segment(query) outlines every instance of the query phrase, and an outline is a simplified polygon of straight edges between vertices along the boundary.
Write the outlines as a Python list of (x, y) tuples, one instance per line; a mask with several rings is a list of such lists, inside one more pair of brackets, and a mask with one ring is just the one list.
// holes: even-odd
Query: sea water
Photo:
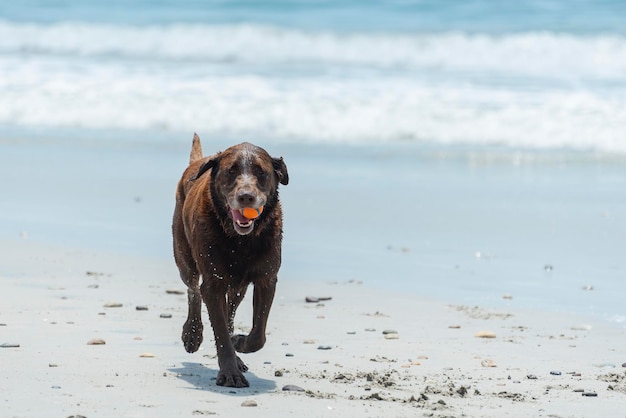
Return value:
[(364, 144), (395, 142), (462, 144), (502, 144), (515, 147), (589, 149), (613, 152), (626, 152), (626, 3), (619, 1), (563, 0), (487, 1), (336, 0), (250, 1), (137, 0), (131, 1), (42, 1), (4, 2), (0, 7), (0, 129), (5, 132), (67, 129), (120, 130), (126, 132), (201, 132), (204, 136), (266, 138), (278, 141)]
[[(233, 139), (257, 141), (285, 156), (293, 182), (283, 193), (286, 214), (283, 276), (289, 279), (362, 280), (368, 284), (468, 304), (527, 307), (591, 314), (623, 325), (626, 319), (621, 296), (625, 293), (623, 248), (626, 237), (626, 2), (581, 0), (467, 1), (436, 0), (337, 1), (307, 0), (257, 2), (172, 0), (62, 1), (27, 0), (0, 4), (0, 162), (28, 161), (2, 173), (3, 192), (14, 197), (1, 202), (0, 234), (14, 236), (26, 230), (32, 239), (156, 256), (170, 256), (169, 226), (174, 184), (185, 164), (192, 131), (202, 136), (207, 153)], [(35, 178), (42, 189), (37, 196), (23, 192), (33, 186), (19, 180)], [(87, 187), (84, 178), (91, 175), (106, 192)], [(63, 196), (74, 198), (71, 209), (64, 204)], [(162, 190), (171, 178), (172, 190)]]

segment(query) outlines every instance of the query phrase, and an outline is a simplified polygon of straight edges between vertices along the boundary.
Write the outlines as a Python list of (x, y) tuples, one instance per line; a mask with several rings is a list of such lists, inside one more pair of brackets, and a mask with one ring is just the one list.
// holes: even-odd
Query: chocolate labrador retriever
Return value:
[[(273, 158), (263, 149), (249, 143), (236, 145), (209, 157), (203, 157), (199, 136), (194, 135), (189, 165), (178, 184), (173, 222), (173, 243), (175, 260), (182, 280), (188, 287), (188, 317), (183, 326), (182, 337), (186, 351), (192, 353), (198, 350), (203, 338), (203, 325), (201, 317), (202, 301), (206, 304), (215, 339), (219, 366), (216, 385), (234, 387), (248, 387), (249, 383), (243, 374), (248, 368), (234, 352), (247, 353), (254, 352), (264, 347), (267, 320), (274, 296), (278, 270), (281, 264), (282, 212), (278, 194), (278, 184), (287, 185), (289, 180), (287, 168), (282, 158)], [(235, 313), (250, 283), (254, 284), (253, 303), (253, 324), (249, 335), (233, 335)]]

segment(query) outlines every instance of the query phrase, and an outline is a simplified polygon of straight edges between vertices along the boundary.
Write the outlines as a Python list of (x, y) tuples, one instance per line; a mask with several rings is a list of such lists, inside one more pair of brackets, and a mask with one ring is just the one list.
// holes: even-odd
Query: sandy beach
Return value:
[[(622, 323), (608, 320), (601, 307), (614, 314), (611, 294), (622, 290), (616, 278), (625, 268), (612, 244), (623, 237), (623, 206), (601, 198), (575, 211), (562, 212), (559, 205), (534, 206), (549, 192), (568, 197), (567, 181), (578, 184), (581, 178), (607, 186), (594, 191), (602, 198), (622, 183), (623, 163), (592, 159), (582, 164), (570, 156), (561, 163), (523, 163), (521, 169), (491, 153), (460, 164), (451, 153), (445, 158), (402, 153), (360, 152), (349, 148), (268, 147), (271, 153), (285, 156), (293, 182), (282, 190), (286, 223), (284, 260), (265, 347), (260, 352), (244, 356), (250, 388), (232, 389), (215, 386), (217, 366), (211, 332), (205, 328), (205, 341), (199, 353), (186, 354), (179, 337), (186, 313), (186, 296), (170, 254), (169, 224), (175, 183), (186, 162), (188, 143), (182, 140), (173, 145), (111, 144), (4, 140), (1, 144), (1, 182), (5, 195), (0, 226), (3, 261), (0, 270), (0, 397), (2, 417), (37, 417), (308, 416), (563, 417), (626, 416), (626, 332)], [(408, 203), (416, 208), (415, 227), (390, 212), (408, 184), (416, 188)], [(477, 188), (488, 187), (480, 195), (452, 193), (466, 172), (474, 173)], [(512, 212), (495, 204), (505, 188), (530, 204)], [(589, 231), (604, 237), (603, 246), (592, 254), (581, 244), (550, 246), (589, 237)], [(235, 326), (244, 333), (252, 322), (249, 296), (240, 307)], [(543, 242), (534, 218), (552, 222)], [(357, 210), (347, 219), (336, 215), (370, 202), (371, 212)], [(543, 170), (561, 171), (561, 176), (542, 183)], [(464, 232), (455, 228), (463, 219), (474, 226)], [(525, 184), (531, 184), (539, 199), (529, 199)], [(484, 184), (493, 169), (501, 181)], [(495, 211), (480, 218), (484, 205), (491, 205)], [(454, 196), (459, 209), (442, 205)], [(481, 246), (472, 229), (483, 230)], [(542, 287), (532, 285), (535, 279), (550, 283)], [(585, 170), (605, 175), (587, 178)], [(528, 277), (526, 293), (520, 275)], [(578, 311), (571, 309), (574, 301), (582, 306)], [(387, 183), (388, 176), (404, 180)], [(547, 264), (554, 272), (545, 277)]]

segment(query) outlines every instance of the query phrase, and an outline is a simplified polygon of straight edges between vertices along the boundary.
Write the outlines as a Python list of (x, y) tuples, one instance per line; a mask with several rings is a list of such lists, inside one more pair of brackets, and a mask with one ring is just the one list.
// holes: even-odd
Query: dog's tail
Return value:
[(195, 133), (194, 134), (193, 141), (190, 156), (190, 163), (194, 163), (193, 162), (203, 158), (203, 155), (202, 148), (199, 136)]

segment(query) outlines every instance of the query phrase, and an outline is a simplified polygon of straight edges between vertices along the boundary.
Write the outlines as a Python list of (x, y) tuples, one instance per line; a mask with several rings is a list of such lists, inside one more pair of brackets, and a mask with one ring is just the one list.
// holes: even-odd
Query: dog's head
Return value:
[[(279, 184), (287, 185), (289, 180), (287, 168), (282, 158), (273, 158), (265, 150), (250, 143), (243, 143), (229, 148), (219, 153), (201, 166), (196, 177), (197, 178), (210, 169), (212, 193), (218, 214), (224, 214), (231, 219), (234, 230), (240, 235), (247, 235), (253, 231), (255, 223), (263, 219), (266, 213), (270, 213), (277, 201)], [(258, 218), (250, 219), (243, 215), (245, 207), (256, 209), (261, 213)]]

